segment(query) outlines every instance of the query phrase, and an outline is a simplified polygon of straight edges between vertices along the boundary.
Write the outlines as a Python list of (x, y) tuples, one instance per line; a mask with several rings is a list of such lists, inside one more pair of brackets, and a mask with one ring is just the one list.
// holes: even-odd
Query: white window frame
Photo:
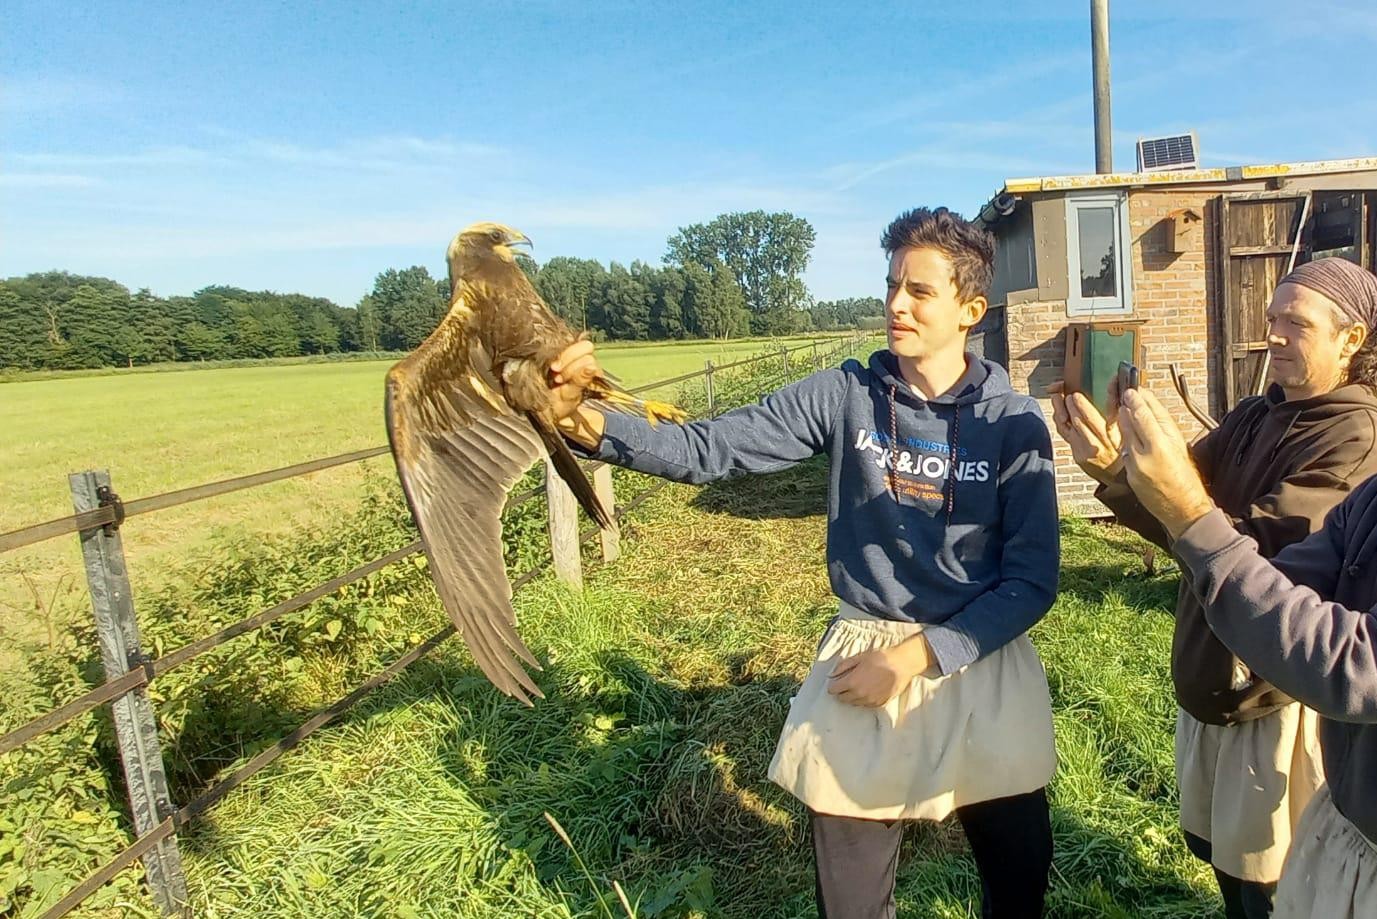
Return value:
[[(1067, 314), (1073, 317), (1115, 315), (1119, 316), (1133, 314), (1132, 283), (1132, 260), (1130, 254), (1130, 237), (1126, 194), (1102, 194), (1068, 195), (1066, 199), (1067, 257), (1068, 282)], [(1115, 249), (1118, 295), (1113, 297), (1086, 297), (1081, 294), (1081, 277), (1078, 212), (1085, 208), (1103, 208), (1108, 206), (1114, 210)]]

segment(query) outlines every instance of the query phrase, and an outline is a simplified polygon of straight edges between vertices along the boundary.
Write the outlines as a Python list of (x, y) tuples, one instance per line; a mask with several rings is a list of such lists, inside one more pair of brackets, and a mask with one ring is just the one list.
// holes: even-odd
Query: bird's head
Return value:
[(497, 262), (515, 265), (516, 253), (512, 247), (524, 245), (530, 247), (531, 241), (523, 233), (501, 224), (489, 222), (479, 222), (468, 227), (455, 236), (448, 249), (447, 258), (451, 280), (461, 277), (470, 277), (481, 271), (484, 266), (492, 266)]

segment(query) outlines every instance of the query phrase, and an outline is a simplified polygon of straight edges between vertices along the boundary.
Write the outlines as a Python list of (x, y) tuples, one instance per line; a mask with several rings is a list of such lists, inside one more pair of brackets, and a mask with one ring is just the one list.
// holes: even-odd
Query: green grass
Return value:
[[(562, 822), (605, 893), (619, 880), (645, 916), (804, 917), (813, 915), (806, 827), (800, 807), (763, 777), (777, 731), (832, 605), (823, 567), (823, 469), (817, 464), (780, 476), (699, 490), (675, 486), (648, 502), (622, 560), (593, 574), (585, 595), (575, 597), (547, 578), (518, 596), (522, 632), (547, 666), (539, 681), (549, 696), (531, 712), (497, 695), (477, 674), (461, 645), (453, 641), (364, 704), (342, 725), (245, 785), (183, 845), (199, 916), (599, 916), (590, 888), (540, 816), (547, 810)], [(1137, 543), (1116, 530), (1066, 522), (1067, 569), (1061, 600), (1033, 634), (1053, 686), (1060, 765), (1052, 790), (1057, 851), (1049, 911), (1051, 917), (1169, 917), (1214, 915), (1207, 873), (1187, 855), (1176, 822), (1171, 756), (1173, 708), (1167, 674), (1173, 580), (1143, 574)], [(904, 848), (898, 891), (901, 915), (971, 917), (979, 883), (957, 827), (916, 826)]]
[[(784, 474), (699, 489), (673, 485), (646, 503), (630, 521), (621, 560), (590, 571), (586, 592), (576, 597), (548, 577), (535, 581), (516, 598), (521, 631), (546, 668), (537, 678), (548, 696), (531, 711), (502, 697), (478, 674), (461, 643), (452, 640), (233, 794), (181, 839), (197, 916), (602, 916), (594, 896), (622, 883), (643, 916), (812, 917), (807, 828), (800, 808), (763, 775), (788, 703), (833, 606), (823, 569), (824, 468), (817, 462)], [(1056, 854), (1048, 914), (1053, 917), (1205, 917), (1218, 909), (1207, 871), (1187, 854), (1177, 826), (1170, 737), (1174, 712), (1167, 670), (1175, 579), (1143, 573), (1139, 543), (1119, 530), (1068, 520), (1063, 525), (1066, 564), (1059, 602), (1032, 634), (1052, 687), (1060, 765), (1051, 788)], [(228, 648), (199, 671), (163, 688), (158, 701), (177, 800), (186, 800), (223, 768), (243, 760), (442, 622), (424, 574), (401, 565), (384, 579), (247, 648)], [(232, 616), (239, 596), (267, 603), (323, 574), (285, 549), (239, 548), (186, 573), (199, 592), (171, 592), (145, 608), (145, 633), (169, 641), (198, 632), (181, 614), (190, 604), (214, 624)], [(901, 915), (971, 917), (979, 882), (957, 826), (916, 825), (902, 850), (898, 892)], [(406, 537), (394, 510), (354, 530), (368, 543), (351, 550), (328, 538), (313, 541), (306, 557), (346, 565)], [(123, 821), (116, 784), (78, 807), (100, 816), (97, 851), (117, 850)], [(132, 871), (81, 915), (113, 916), (140, 902)], [(543, 819), (544, 811), (558, 817), (598, 882), (592, 889)], [(329, 617), (345, 616), (345, 640), (329, 645), (319, 635)], [(356, 620), (376, 612), (387, 625), (366, 641)], [(41, 772), (44, 759), (35, 753), (24, 768)], [(624, 478), (624, 495), (639, 488), (638, 476)]]
[[(627, 890), (641, 916), (778, 919), (813, 916), (806, 827), (800, 807), (764, 777), (787, 705), (833, 607), (823, 567), (825, 468), (815, 461), (786, 473), (695, 488), (671, 486), (649, 500), (626, 525), (620, 561), (589, 568), (587, 590), (577, 597), (546, 576), (517, 594), (520, 630), (546, 669), (537, 678), (549, 697), (530, 711), (502, 697), (478, 674), (461, 642), (453, 639), (233, 793), (180, 839), (196, 915), (210, 917), (605, 916), (614, 879)], [(1117, 528), (1063, 522), (1064, 567), (1059, 602), (1033, 633), (1053, 694), (1060, 766), (1051, 788), (1056, 852), (1048, 914), (1053, 917), (1203, 917), (1218, 914), (1208, 870), (1187, 855), (1177, 824), (1171, 741), (1174, 712), (1168, 669), (1175, 574), (1145, 574), (1140, 543)], [(153, 693), (175, 800), (187, 800), (438, 627), (443, 616), (423, 569), (403, 563), (159, 679)], [(0, 915), (32, 916), (126, 843), (130, 835), (107, 720), (87, 717), (0, 761), (0, 897)], [(139, 597), (140, 626), (154, 654), (224, 625), (413, 538), (393, 482), (381, 474), (358, 513), (269, 539), (230, 538), (180, 560), (164, 585)], [(897, 889), (901, 916), (972, 917), (979, 884), (958, 827), (916, 825), (904, 846)], [(0, 731), (74, 697), (95, 680), (88, 629), (32, 649), (32, 674), (0, 671)], [(93, 897), (81, 917), (154, 916), (133, 869)], [(544, 819), (547, 811), (561, 822), (596, 880), (592, 887)], [(623, 501), (648, 483), (623, 473), (617, 483)], [(532, 556), (513, 545), (518, 569)]]
[[(0, 388), (0, 532), (72, 513), (66, 474), (85, 469), (109, 469), (117, 493), (131, 499), (386, 443), (381, 407), (383, 377), (393, 360), (366, 362), (271, 363), (175, 373), (113, 373), (11, 382)], [(392, 461), (384, 457), (136, 519), (125, 528), (124, 537), (137, 594), (162, 584), (161, 573), (181, 557), (227, 532), (268, 535), (350, 512), (357, 504), (365, 465), (386, 475)], [(74, 536), (0, 556), (0, 637), (27, 639), (45, 634), (49, 617), (60, 624), (86, 614), (79, 585), (61, 573), (81, 570)], [(605, 365), (632, 386), (701, 369), (707, 358), (722, 363), (809, 339), (727, 341), (601, 345)]]

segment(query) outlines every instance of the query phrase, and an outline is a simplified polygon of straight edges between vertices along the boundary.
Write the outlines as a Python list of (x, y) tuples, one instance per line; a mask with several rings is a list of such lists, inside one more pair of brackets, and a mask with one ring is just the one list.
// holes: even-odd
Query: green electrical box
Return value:
[(1109, 383), (1116, 377), (1121, 362), (1128, 362), (1143, 369), (1143, 349), (1140, 330), (1144, 320), (1121, 320), (1115, 321), (1070, 323), (1067, 328), (1064, 373), (1065, 388), (1067, 392), (1080, 392), (1089, 398), (1102, 414), (1107, 412)]

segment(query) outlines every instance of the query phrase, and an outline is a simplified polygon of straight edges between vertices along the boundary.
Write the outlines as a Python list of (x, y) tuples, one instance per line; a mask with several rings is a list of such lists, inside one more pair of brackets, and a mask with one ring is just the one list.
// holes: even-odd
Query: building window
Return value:
[(1125, 199), (1118, 195), (1087, 195), (1067, 198), (1068, 315), (1075, 316), (1132, 313), (1130, 260), (1126, 258), (1128, 234)]

